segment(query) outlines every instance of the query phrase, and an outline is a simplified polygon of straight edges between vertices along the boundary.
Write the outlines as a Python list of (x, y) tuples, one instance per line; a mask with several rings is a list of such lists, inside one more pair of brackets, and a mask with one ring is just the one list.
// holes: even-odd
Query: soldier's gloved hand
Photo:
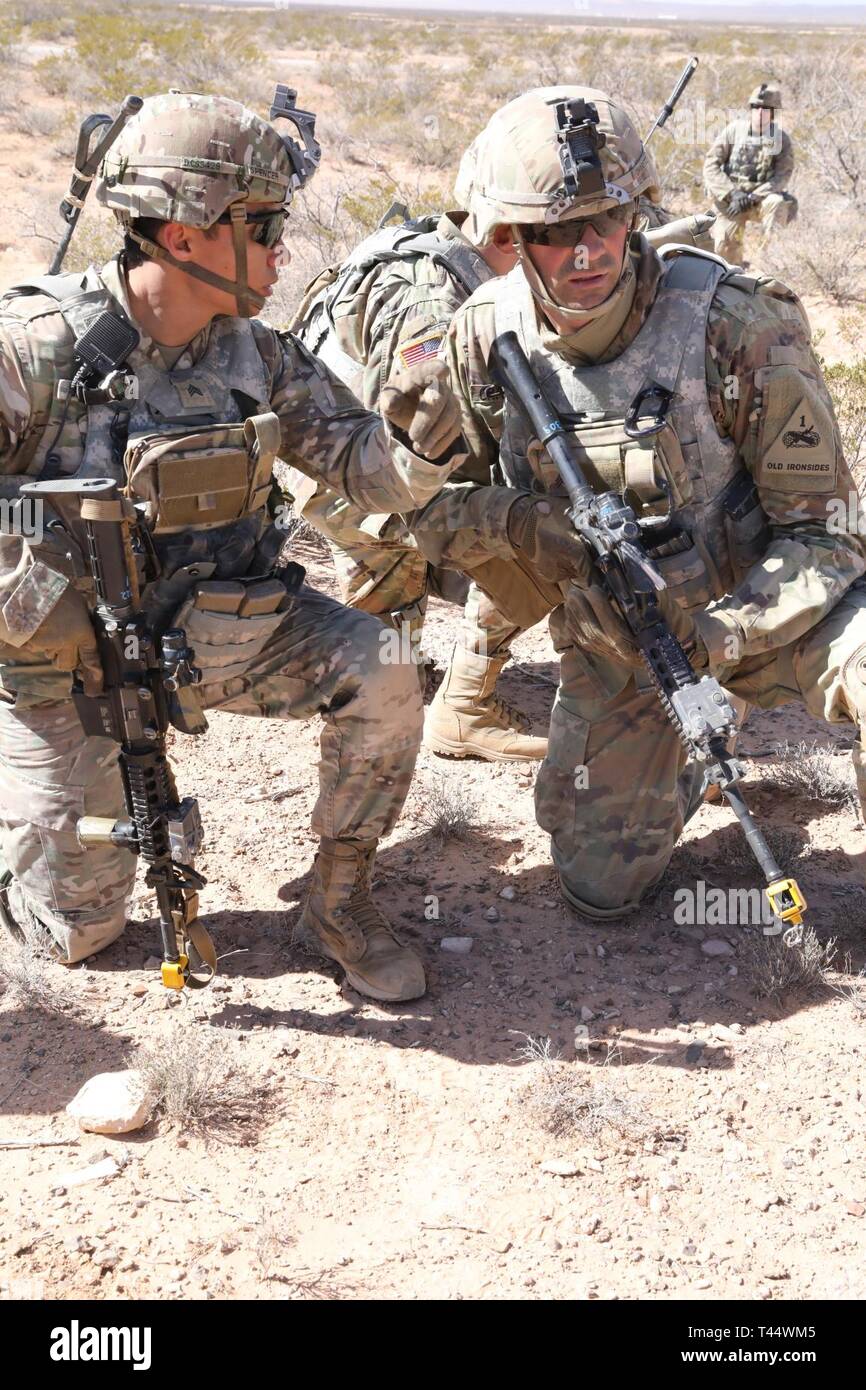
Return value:
[(729, 195), (728, 204), (729, 211), (734, 215), (740, 214), (753, 204), (755, 200), (754, 195), (743, 189), (737, 188)]
[(435, 357), (400, 367), (380, 392), (379, 408), (388, 423), (407, 437), (414, 451), (426, 459), (437, 460), (460, 438), (461, 422), (459, 405), (448, 384), (446, 365)]
[(508, 512), (507, 530), (509, 543), (532, 564), (542, 577), (555, 581), (572, 581), (583, 589), (591, 584), (593, 572), (591, 555), (584, 541), (576, 532), (566, 513), (567, 502), (560, 498), (550, 498), (527, 495), (517, 499)]
[(84, 598), (78, 591), (69, 587), (27, 644), (27, 652), (42, 656), (61, 671), (72, 671), (80, 676), (86, 693), (90, 695), (99, 694), (103, 687), (103, 673), (97, 646), (96, 636)]

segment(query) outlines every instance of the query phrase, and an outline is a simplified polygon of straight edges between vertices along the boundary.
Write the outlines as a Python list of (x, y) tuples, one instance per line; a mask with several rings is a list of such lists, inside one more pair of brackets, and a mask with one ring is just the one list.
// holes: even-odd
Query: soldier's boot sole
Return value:
[(517, 752), (504, 752), (482, 742), (475, 742), (471, 737), (454, 740), (432, 733), (428, 734), (425, 729), (423, 746), (437, 756), (456, 759), (465, 758), (475, 758), (487, 761), (518, 762), (542, 760), (547, 756), (547, 740), (533, 736), (525, 736), (524, 740), (527, 746), (527, 751)]

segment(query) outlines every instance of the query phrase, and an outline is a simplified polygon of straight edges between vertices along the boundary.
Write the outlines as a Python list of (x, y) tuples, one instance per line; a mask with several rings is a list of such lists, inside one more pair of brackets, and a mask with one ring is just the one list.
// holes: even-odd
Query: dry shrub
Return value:
[[(534, 1071), (522, 1095), (529, 1112), (547, 1131), (559, 1137), (594, 1139), (610, 1131), (630, 1139), (644, 1139), (658, 1132), (658, 1128), (637, 1097), (615, 1090), (607, 1080), (599, 1080), (596, 1071), (590, 1076), (554, 1053), (549, 1038), (537, 1038), (527, 1034), (525, 1046), (517, 1053), (518, 1060), (533, 1063)], [(607, 1076), (608, 1057), (602, 1070)]]
[(37, 939), (29, 939), (20, 943), (11, 942), (4, 934), (0, 940), (0, 980), (13, 1000), (25, 1008), (51, 1013), (70, 1007), (71, 995), (62, 974), (64, 968), (51, 960), (46, 945)]
[[(866, 357), (860, 356), (849, 362), (841, 362), (830, 365), (822, 363), (824, 377), (833, 400), (846, 459), (855, 476), (859, 489), (863, 491), (863, 480), (857, 470), (861, 473), (866, 461)], [(859, 341), (862, 345), (865, 335), (861, 324)]]
[(859, 803), (853, 769), (849, 754), (836, 755), (817, 742), (802, 741), (795, 744), (788, 742), (778, 747), (777, 751), (781, 761), (773, 770), (773, 780), (775, 785), (810, 800), (817, 801), (835, 808), (856, 807)]
[(468, 838), (475, 827), (478, 808), (476, 803), (460, 782), (450, 782), (443, 775), (424, 785), (419, 811), (421, 822), (429, 832), (437, 838), (442, 846), (451, 841), (463, 842)]
[(741, 956), (756, 996), (779, 1002), (791, 994), (804, 994), (829, 986), (826, 974), (836, 957), (836, 938), (821, 942), (811, 927), (802, 929), (801, 939), (786, 944), (787, 932), (769, 937), (755, 931), (746, 931)]
[(153, 1091), (162, 1114), (179, 1128), (218, 1135), (223, 1138), (249, 1139), (263, 1123), (268, 1088), (238, 1060), (228, 1037), (195, 1021), (179, 1022), (174, 1020), (168, 1037), (142, 1052), (137, 1063)]
[(761, 247), (756, 257), (759, 268), (792, 286), (798, 293), (818, 296), (840, 305), (866, 303), (866, 230), (861, 212), (837, 198), (831, 202), (825, 197), (810, 199), (804, 192), (802, 178), (799, 186), (800, 212), (794, 223), (777, 231), (766, 245)]

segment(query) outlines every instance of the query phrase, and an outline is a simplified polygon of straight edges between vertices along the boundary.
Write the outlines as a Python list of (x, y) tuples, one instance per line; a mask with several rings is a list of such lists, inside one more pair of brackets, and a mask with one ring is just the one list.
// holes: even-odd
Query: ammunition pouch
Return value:
[(273, 465), (280, 445), (280, 428), (277, 415), (270, 413), (248, 418), (244, 423), (212, 426), (193, 433), (177, 430), (167, 433), (130, 436), (124, 460), (128, 496), (146, 504), (145, 520), (154, 534), (213, 528), (235, 521), (264, 508), (270, 491)]
[(188, 646), (194, 651), (193, 663), (202, 673), (201, 688), (218, 681), (225, 681), (247, 673), (294, 607), (295, 595), (303, 583), (305, 572), (301, 565), (289, 564), (268, 578), (244, 578), (232, 580), (199, 582), (178, 610), (170, 626), (184, 630)]

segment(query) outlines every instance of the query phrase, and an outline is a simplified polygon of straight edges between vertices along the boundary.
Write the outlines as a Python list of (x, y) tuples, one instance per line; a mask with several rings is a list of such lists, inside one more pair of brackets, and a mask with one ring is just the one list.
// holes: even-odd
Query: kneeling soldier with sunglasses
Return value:
[[(413, 667), (382, 662), (379, 621), (304, 587), (281, 593), (275, 562), (284, 539), (271, 514), (272, 466), (276, 455), (372, 512), (404, 511), (432, 497), (459, 457), (459, 418), (440, 363), (405, 368), (381, 393), (381, 417), (364, 409), (335, 376), (295, 340), (255, 319), (275, 284), (288, 205), (319, 164), (313, 116), (294, 106), (294, 92), (280, 87), (269, 123), (227, 98), (175, 93), (146, 100), (105, 155), (95, 187), (98, 202), (113, 210), (125, 234), (123, 251), (98, 272), (50, 275), (12, 290), (0, 300), (0, 496), (14, 502), (23, 482), (110, 477), (144, 510), (151, 575), (141, 599), (156, 629), (183, 626), (203, 679), (196, 689), (204, 707), (273, 718), (324, 717), (314, 829), (321, 838), (301, 931), (316, 949), (340, 963), (353, 987), (377, 1000), (417, 998), (426, 988), (422, 963), (372, 903), (370, 877), (378, 839), (393, 828), (409, 787), (422, 728), (421, 698)], [(132, 853), (109, 844), (83, 849), (75, 831), (80, 818), (119, 816), (123, 801), (114, 743), (84, 734), (70, 696), (74, 678), (95, 693), (103, 676), (89, 614), (93, 603), (87, 561), (57, 528), (26, 534), (11, 521), (0, 536), (0, 917), (12, 931), (47, 936), (58, 959), (72, 963), (102, 949), (122, 933), (136, 865)], [(100, 382), (87, 384), (77, 345), (123, 342), (122, 356)], [(300, 139), (276, 128), (286, 120)]]

